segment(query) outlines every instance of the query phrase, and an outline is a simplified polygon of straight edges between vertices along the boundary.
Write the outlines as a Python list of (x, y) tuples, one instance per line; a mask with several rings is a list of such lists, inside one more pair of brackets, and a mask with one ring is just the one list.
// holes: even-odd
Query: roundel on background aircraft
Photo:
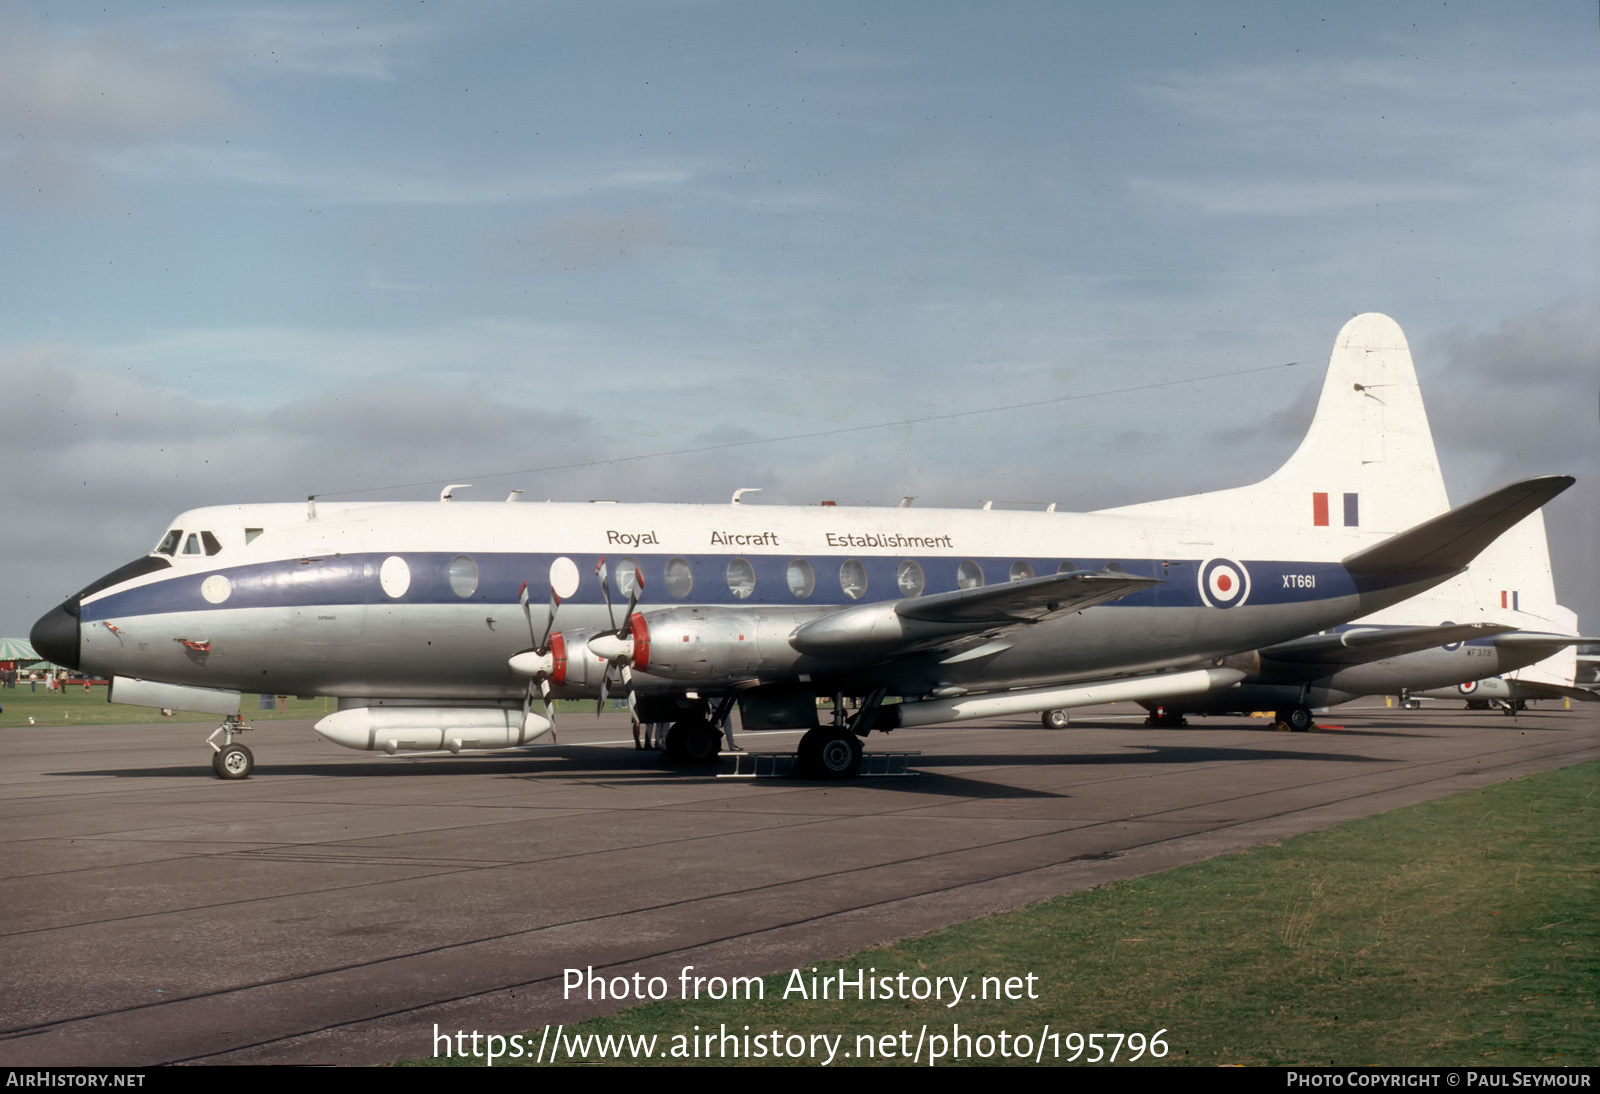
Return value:
[(1245, 602), (1250, 592), (1250, 578), (1247, 570), (1241, 563), (1228, 559), (1210, 559), (1201, 565), (1198, 576), (1199, 591), (1203, 602), (1209, 606), (1219, 608), (1232, 608)]
[(1460, 684), (1458, 687), (1459, 692), (1464, 695), (1471, 695), (1479, 688), (1479, 682), (1475, 680)]

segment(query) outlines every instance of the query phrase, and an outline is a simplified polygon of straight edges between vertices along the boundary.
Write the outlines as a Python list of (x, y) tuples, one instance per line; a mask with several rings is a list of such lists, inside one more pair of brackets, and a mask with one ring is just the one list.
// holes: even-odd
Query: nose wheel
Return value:
[[(236, 717), (230, 717), (207, 738), (207, 742), (213, 749), (212, 767), (216, 777), (227, 780), (241, 780), (249, 777), (255, 764), (250, 748), (233, 740), (235, 734), (243, 732), (249, 729)], [(216, 738), (222, 736), (222, 743), (218, 744)]]

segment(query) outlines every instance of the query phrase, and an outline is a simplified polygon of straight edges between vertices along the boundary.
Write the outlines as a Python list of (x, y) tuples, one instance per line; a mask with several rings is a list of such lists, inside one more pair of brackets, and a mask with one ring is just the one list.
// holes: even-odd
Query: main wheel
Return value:
[(215, 775), (221, 779), (236, 780), (248, 778), (253, 768), (253, 755), (247, 747), (238, 743), (225, 746), (214, 754), (212, 763)]
[(859, 738), (846, 730), (829, 727), (809, 730), (802, 738), (797, 749), (797, 767), (803, 776), (833, 780), (851, 778), (858, 774), (862, 763), (863, 747)]
[(1064, 709), (1051, 709), (1043, 712), (1041, 716), (1042, 725), (1049, 729), (1064, 729), (1070, 725), (1070, 717), (1068, 711)]
[(715, 760), (719, 752), (720, 735), (705, 721), (691, 717), (674, 723), (666, 734), (665, 752), (668, 758), (675, 762), (700, 764)]
[(1277, 712), (1277, 719), (1293, 732), (1307, 732), (1314, 726), (1314, 718), (1310, 709), (1304, 706), (1299, 705)]

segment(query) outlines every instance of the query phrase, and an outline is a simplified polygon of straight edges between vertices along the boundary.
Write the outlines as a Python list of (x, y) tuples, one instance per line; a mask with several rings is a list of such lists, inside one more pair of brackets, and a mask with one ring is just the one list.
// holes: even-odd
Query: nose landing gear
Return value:
[[(229, 716), (206, 740), (213, 749), (212, 768), (217, 777), (228, 780), (238, 780), (248, 778), (254, 767), (253, 753), (246, 746), (233, 740), (235, 735), (249, 730), (238, 716)], [(223, 738), (220, 746), (215, 740), (220, 734)]]

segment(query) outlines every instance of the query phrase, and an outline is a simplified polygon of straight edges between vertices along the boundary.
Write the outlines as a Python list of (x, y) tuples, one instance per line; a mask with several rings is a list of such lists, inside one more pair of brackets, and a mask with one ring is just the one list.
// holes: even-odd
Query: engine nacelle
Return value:
[(633, 669), (664, 679), (698, 682), (792, 672), (803, 655), (789, 644), (789, 637), (800, 623), (823, 613), (813, 610), (803, 613), (762, 611), (714, 607), (682, 607), (636, 614), (633, 626)]

